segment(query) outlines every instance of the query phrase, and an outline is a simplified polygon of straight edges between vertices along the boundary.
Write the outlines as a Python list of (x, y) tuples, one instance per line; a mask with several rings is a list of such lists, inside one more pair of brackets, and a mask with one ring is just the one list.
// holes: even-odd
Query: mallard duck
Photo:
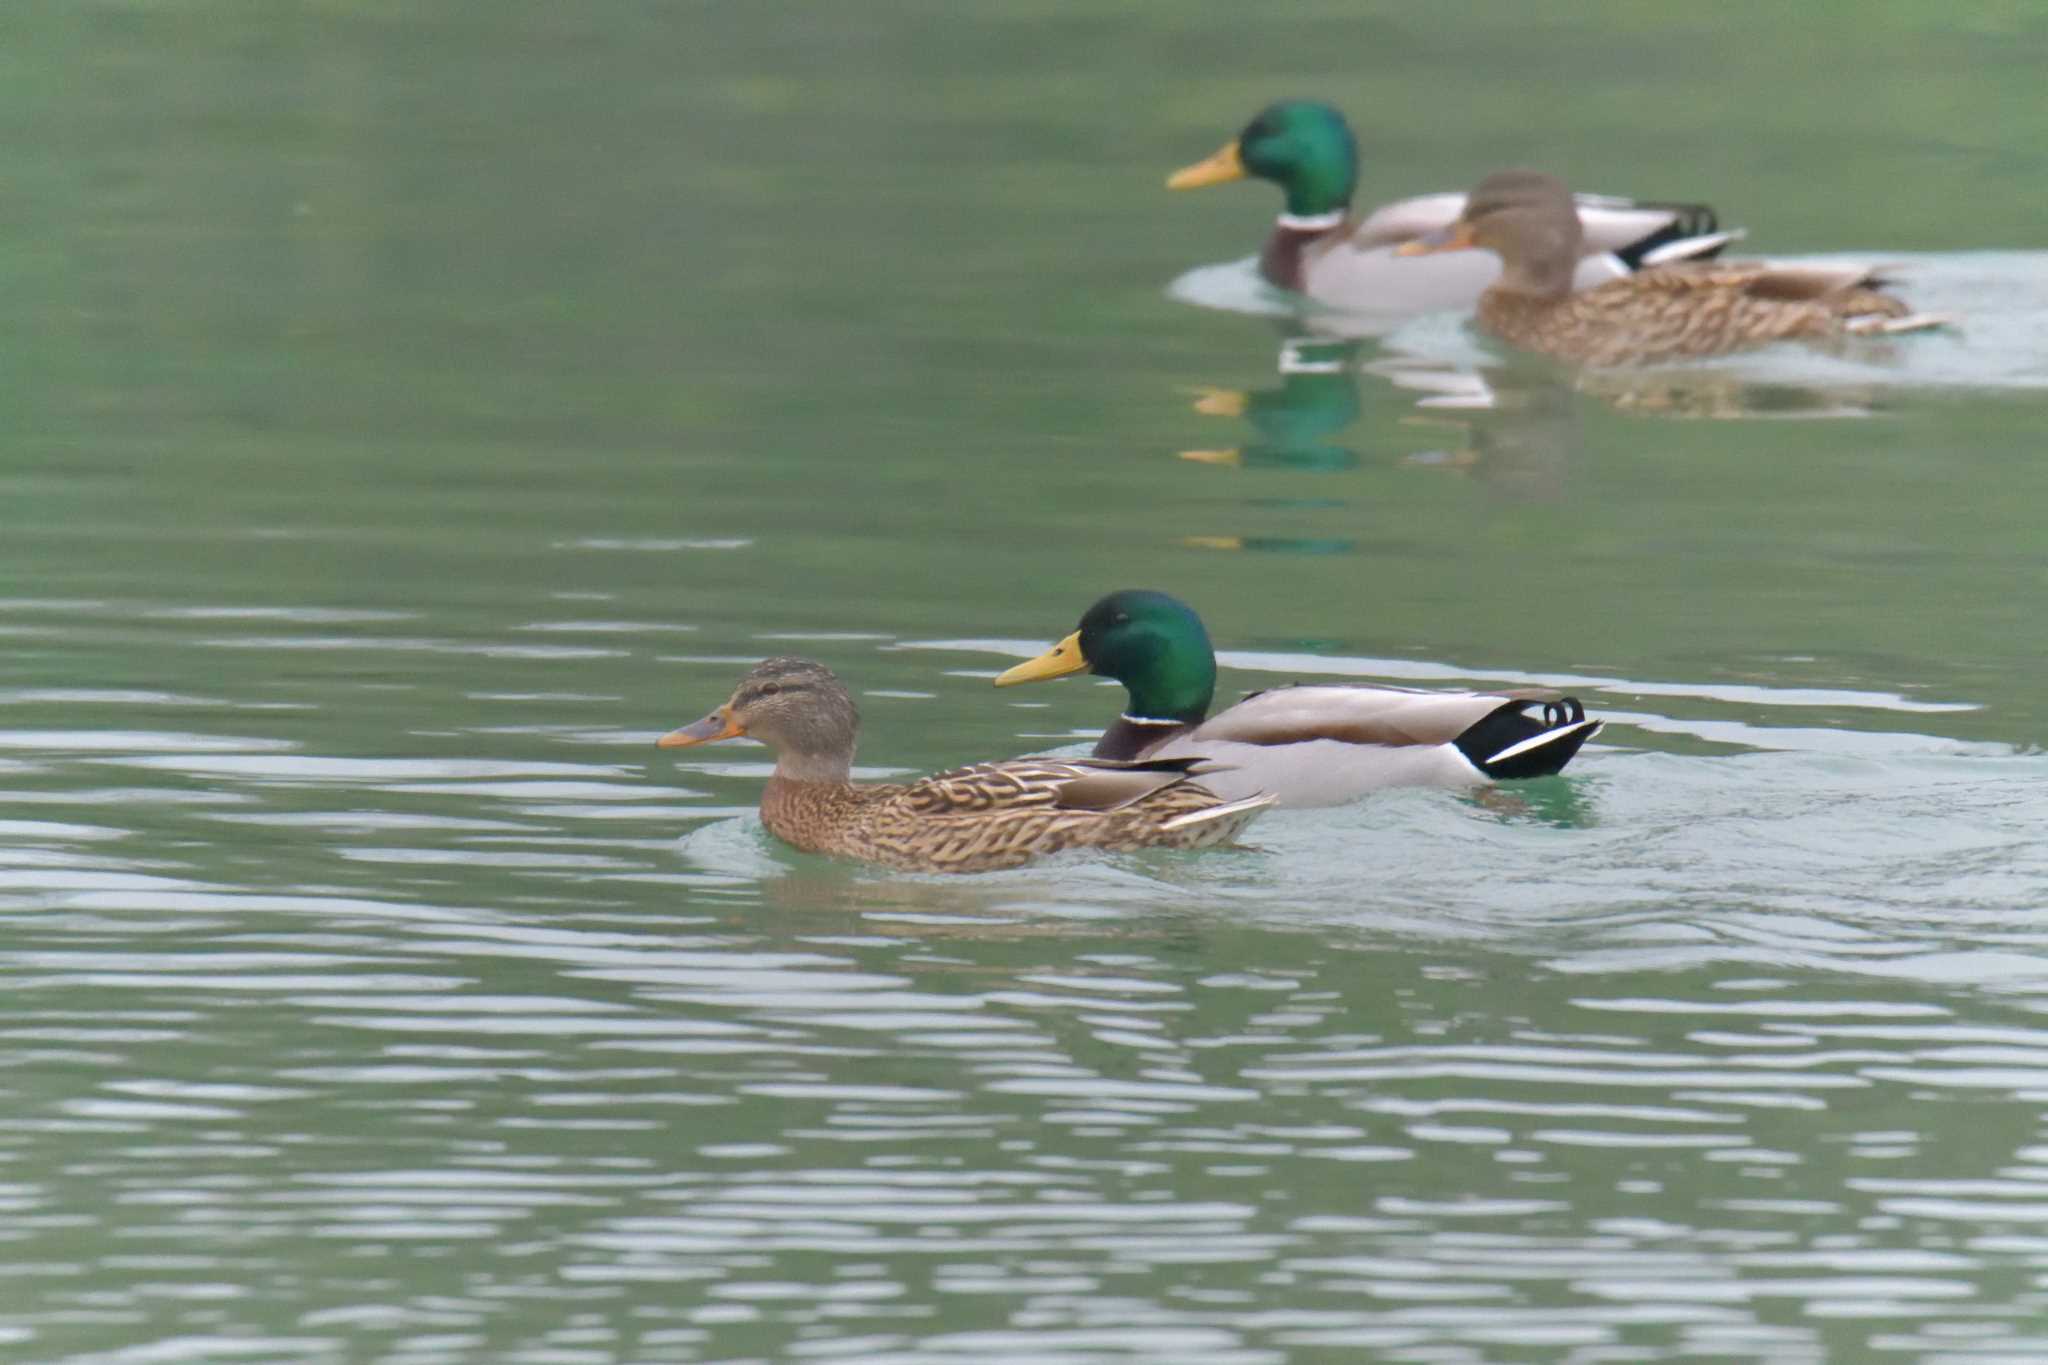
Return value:
[(1452, 693), (1352, 685), (1293, 685), (1257, 692), (1212, 718), (1208, 716), (1216, 681), (1215, 657), (1203, 622), (1188, 605), (1161, 591), (1125, 590), (1109, 594), (1087, 609), (1077, 630), (1040, 656), (999, 674), (994, 685), (1007, 686), (1088, 670), (1123, 683), (1129, 707), (1099, 739), (1093, 753), (1100, 759), (1209, 758), (1224, 766), (1202, 778), (1221, 796), (1264, 791), (1286, 806), (1331, 805), (1382, 787), (1401, 785), (1461, 786), (1554, 774), (1600, 729), (1577, 700), (1546, 690)]
[(771, 834), (802, 850), (925, 871), (972, 872), (1017, 866), (1041, 854), (1078, 846), (1117, 850), (1206, 847), (1231, 841), (1273, 798), (1257, 793), (1226, 802), (1197, 780), (1214, 765), (1193, 756), (1125, 762), (1084, 759), (1031, 758), (975, 764), (902, 784), (855, 784), (850, 777), (859, 724), (857, 706), (838, 678), (820, 663), (780, 656), (756, 664), (724, 703), (703, 719), (663, 736), (658, 746), (671, 749), (742, 736), (760, 740), (775, 750), (776, 766), (763, 794), (760, 816)]
[(1418, 256), (1480, 247), (1501, 259), (1501, 277), (1481, 294), (1476, 315), (1483, 330), (1515, 346), (1589, 366), (1614, 366), (1718, 355), (1784, 340), (1829, 342), (1850, 336), (1907, 331), (1941, 325), (1945, 319), (1913, 314), (1904, 302), (1882, 291), (1883, 282), (1871, 267), (1851, 264), (1781, 265), (1764, 262), (1674, 262), (1575, 292), (1573, 268), (1583, 248), (1583, 232), (1565, 184), (1551, 176), (1525, 169), (1491, 174), (1474, 189), (1457, 221), (1401, 247), (1402, 254)]
[[(1396, 257), (1395, 247), (1457, 220), (1466, 200), (1460, 193), (1438, 193), (1391, 202), (1360, 218), (1351, 211), (1357, 176), (1356, 141), (1342, 114), (1323, 102), (1288, 100), (1269, 105), (1215, 155), (1175, 172), (1166, 182), (1170, 189), (1191, 189), (1255, 176), (1280, 185), (1286, 204), (1260, 254), (1259, 272), (1268, 283), (1344, 311), (1412, 313), (1470, 307), (1499, 271), (1483, 257), (1416, 261)], [(1710, 255), (1741, 234), (1718, 231), (1713, 211), (1706, 205), (1646, 202), (1582, 195), (1576, 203), (1584, 228), (1583, 246), (1574, 264), (1580, 287), (1618, 278), (1651, 261)]]

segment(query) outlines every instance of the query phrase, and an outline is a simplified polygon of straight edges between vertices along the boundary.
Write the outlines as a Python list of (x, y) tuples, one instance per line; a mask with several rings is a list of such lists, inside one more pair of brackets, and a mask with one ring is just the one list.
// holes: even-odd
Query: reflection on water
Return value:
[(1449, 470), (1470, 479), (1498, 496), (1529, 501), (1550, 501), (1566, 495), (1569, 466), (1583, 439), (1581, 409), (1569, 389), (1541, 378), (1528, 382), (1518, 376), (1515, 383), (1498, 376), (1490, 386), (1491, 402), (1485, 409), (1465, 406), (1404, 419), (1406, 428), (1420, 433), (1441, 434), (1444, 444), (1411, 453), (1407, 459), (1418, 465)]
[(1329, 343), (1310, 338), (1288, 338), (1280, 348), (1278, 386), (1251, 392), (1213, 388), (1202, 389), (1193, 406), (1196, 411), (1212, 417), (1241, 419), (1252, 427), (1257, 438), (1222, 449), (1182, 451), (1183, 459), (1238, 467), (1289, 469), (1311, 472), (1333, 472), (1356, 468), (1358, 454), (1333, 440), (1361, 416), (1355, 343)]
[(1337, 537), (1311, 537), (1262, 535), (1206, 535), (1181, 537), (1177, 544), (1194, 549), (1288, 555), (1342, 555), (1357, 549), (1356, 541)]
[[(1191, 407), (1204, 416), (1243, 422), (1253, 434), (1230, 445), (1181, 450), (1182, 460), (1236, 469), (1339, 474), (1359, 469), (1360, 454), (1340, 437), (1360, 424), (1362, 378), (1421, 395), (1391, 434), (1409, 449), (1399, 458), (1409, 465), (1448, 470), (1508, 499), (1543, 502), (1566, 496), (1571, 458), (1584, 439), (1581, 396), (1590, 396), (1630, 415), (1707, 418), (1835, 418), (1871, 415), (1882, 399), (1872, 385), (1820, 388), (1755, 381), (1712, 368), (1681, 368), (1647, 372), (1591, 371), (1569, 376), (1541, 362), (1472, 366), (1390, 347), (1366, 360), (1363, 342), (1292, 337), (1278, 349), (1278, 384), (1258, 390), (1199, 388)], [(1182, 538), (1188, 547), (1290, 553), (1348, 553), (1356, 543), (1342, 538), (1257, 535), (1207, 535)]]
[[(1563, 494), (1570, 454), (1580, 441), (1580, 418), (1573, 388), (1548, 371), (1521, 369), (1490, 375), (1449, 369), (1438, 362), (1395, 352), (1361, 364), (1362, 342), (1293, 337), (1280, 345), (1278, 385), (1254, 391), (1208, 388), (1199, 389), (1193, 410), (1206, 416), (1244, 421), (1256, 435), (1233, 446), (1180, 451), (1183, 460), (1238, 469), (1317, 473), (1353, 472), (1361, 464), (1356, 450), (1336, 440), (1363, 417), (1360, 389), (1362, 373), (1428, 395), (1416, 405), (1425, 411), (1401, 417), (1394, 436), (1410, 443), (1420, 434), (1443, 437), (1441, 442), (1410, 449), (1401, 459), (1407, 464), (1453, 470), (1504, 496), (1529, 500), (1555, 499)], [(1347, 553), (1356, 545), (1338, 538), (1213, 535), (1182, 538), (1188, 547), (1288, 553)], [(1247, 506), (1281, 506), (1276, 499), (1247, 499)]]
[(1881, 403), (1880, 391), (1871, 386), (1847, 385), (1837, 388), (1804, 388), (1794, 385), (1745, 382), (1735, 377), (1716, 374), (1617, 375), (1591, 372), (1576, 378), (1577, 390), (1605, 400), (1620, 411), (1681, 418), (1741, 419), (1770, 418), (1848, 418), (1874, 415)]

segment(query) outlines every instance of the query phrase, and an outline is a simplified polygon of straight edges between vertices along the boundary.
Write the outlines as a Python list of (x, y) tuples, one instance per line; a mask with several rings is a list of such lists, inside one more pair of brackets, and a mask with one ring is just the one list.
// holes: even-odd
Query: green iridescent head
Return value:
[(1229, 182), (1248, 176), (1269, 180), (1283, 188), (1289, 215), (1316, 216), (1346, 209), (1355, 191), (1357, 154), (1355, 140), (1343, 115), (1329, 105), (1314, 101), (1286, 100), (1271, 104), (1246, 125), (1237, 137), (1209, 158), (1176, 172), (1167, 182), (1169, 188), (1184, 189)]
[(1216, 675), (1214, 653), (1201, 619), (1184, 603), (1166, 593), (1144, 590), (1121, 590), (1098, 600), (1083, 616), (1077, 630), (1041, 656), (1005, 672), (994, 681), (1000, 687), (1086, 670), (1121, 681), (1129, 695), (1128, 714), (1146, 718), (1196, 721), (1206, 716), (1214, 691)]

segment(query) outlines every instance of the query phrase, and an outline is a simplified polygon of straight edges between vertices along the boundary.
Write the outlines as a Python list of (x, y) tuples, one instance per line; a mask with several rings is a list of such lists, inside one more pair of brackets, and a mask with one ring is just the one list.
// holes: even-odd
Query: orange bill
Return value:
[(673, 731), (658, 740), (656, 745), (663, 748), (686, 747), (745, 735), (745, 730), (733, 716), (729, 705), (723, 705), (701, 720)]

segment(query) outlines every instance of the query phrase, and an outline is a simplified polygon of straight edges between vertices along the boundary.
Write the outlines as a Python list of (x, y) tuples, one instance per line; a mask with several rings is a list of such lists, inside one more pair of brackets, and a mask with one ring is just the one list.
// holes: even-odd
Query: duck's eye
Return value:
[(778, 694), (781, 689), (779, 684), (770, 682), (762, 685), (759, 690), (759, 695), (764, 696), (772, 696)]
[(1129, 623), (1131, 619), (1130, 615), (1126, 612), (1118, 612), (1113, 616), (1112, 624), (1117, 625), (1124, 625)]

